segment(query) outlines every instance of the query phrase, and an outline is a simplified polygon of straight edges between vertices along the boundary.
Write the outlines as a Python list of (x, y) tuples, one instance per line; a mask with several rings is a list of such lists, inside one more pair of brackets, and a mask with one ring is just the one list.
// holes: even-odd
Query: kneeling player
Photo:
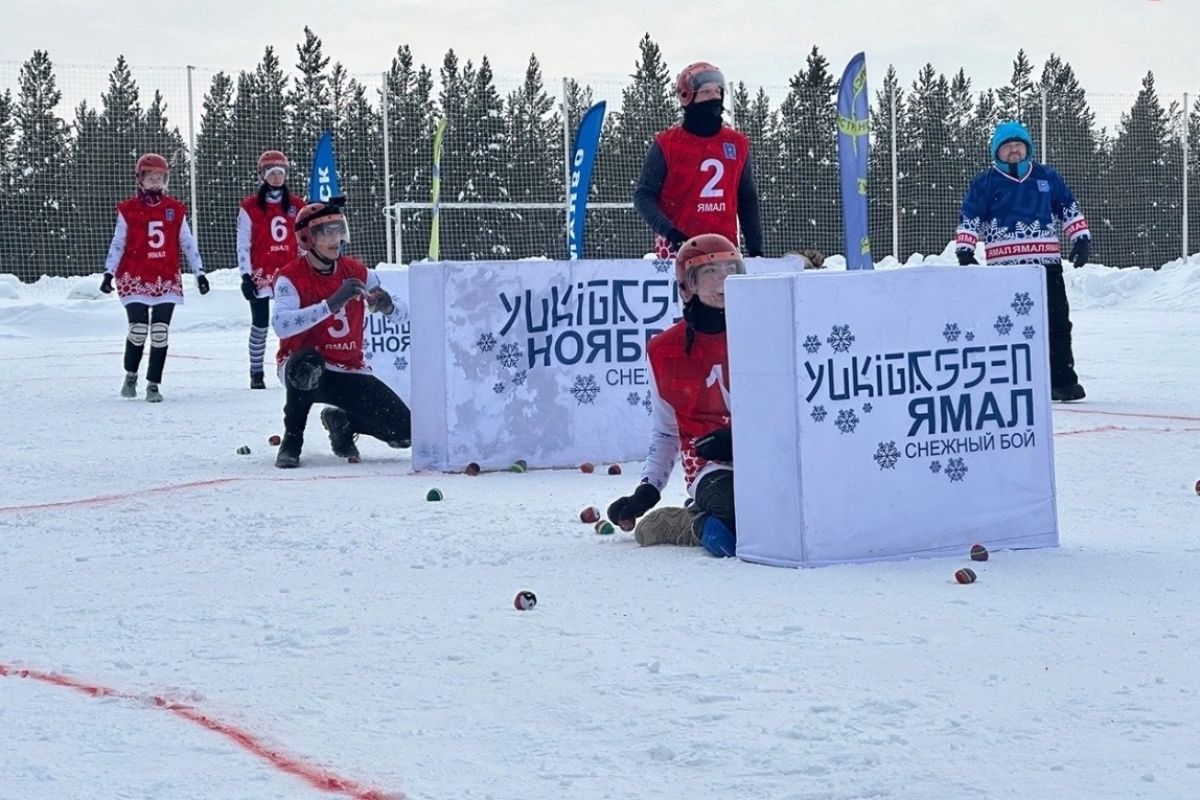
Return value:
[(284, 411), (285, 433), (277, 454), (276, 467), (298, 467), (308, 413), (315, 402), (330, 405), (320, 413), (335, 456), (358, 460), (355, 438), (360, 433), (377, 438), (396, 448), (411, 446), (411, 418), (409, 408), (387, 385), (372, 375), (364, 359), (363, 346), (364, 313), (379, 311), (399, 326), (408, 320), (408, 309), (404, 303), (396, 303), (382, 287), (378, 275), (356, 259), (341, 254), (342, 244), (349, 240), (346, 222), (339, 205), (316, 202), (305, 206), (296, 214), (295, 227), (298, 243), (305, 253), (282, 268), (275, 281), (272, 325), (280, 340), (277, 358), (279, 376), (288, 391)]

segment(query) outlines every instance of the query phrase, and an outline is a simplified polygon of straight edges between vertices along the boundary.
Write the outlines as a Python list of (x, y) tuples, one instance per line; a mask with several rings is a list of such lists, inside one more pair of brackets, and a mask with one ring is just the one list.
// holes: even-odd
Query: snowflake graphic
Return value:
[(851, 333), (849, 325), (833, 325), (831, 334), (826, 340), (834, 350), (836, 352), (847, 352), (851, 347), (855, 341), (855, 336)]
[(942, 333), (947, 342), (953, 342), (958, 340), (962, 332), (956, 323), (950, 322), (952, 323), (947, 323)]
[(803, 345), (804, 349), (810, 354), (815, 354), (819, 350), (821, 343), (819, 336), (814, 335), (810, 335), (805, 338)]
[(655, 271), (659, 273), (666, 273), (673, 267), (674, 263), (673, 259), (656, 258), (653, 263)]
[(652, 413), (653, 406), (652, 402), (651, 393), (648, 389), (642, 401), (642, 405), (648, 415)]
[(375, 355), (373, 351), (367, 348), (364, 353), (365, 358), (369, 361), (373, 359), (374, 355)]
[(993, 327), (1001, 336), (1007, 336), (1011, 331), (1013, 327), (1013, 323), (1008, 315), (1003, 315), (998, 317)]
[(636, 406), (640, 404), (642, 400), (642, 396), (637, 392), (632, 392), (627, 395), (627, 400), (628, 404), (632, 406)]
[(864, 413), (871, 413), (873, 409), (873, 405), (867, 401), (862, 408)]
[(497, 382), (493, 387), (493, 391), (498, 394), (504, 393), (505, 385), (503, 382)]
[(526, 381), (527, 375), (527, 370), (521, 370), (513, 375), (512, 381), (514, 385), (519, 386), (523, 385)]
[(522, 354), (520, 347), (516, 344), (502, 344), (496, 359), (505, 367), (510, 369), (516, 367), (520, 360)]
[(394, 359), (393, 364), (394, 368), (399, 371), (403, 371), (407, 369), (408, 365), (406, 358), (399, 356)]
[(1027, 340), (1030, 340), (1034, 338), (1036, 334), (1035, 328), (1032, 326), (1025, 326), (1022, 332), (1023, 337)]
[(961, 482), (968, 470), (962, 458), (951, 458), (946, 466), (945, 473), (949, 478), (951, 482)]
[(489, 352), (493, 350), (496, 344), (496, 340), (493, 334), (489, 332), (480, 335), (476, 343), (476, 344), (482, 352)]
[(934, 474), (940, 473), (942, 469), (942, 465), (940, 461), (934, 460), (929, 464), (930, 471)]
[(827, 415), (827, 412), (823, 405), (817, 405), (812, 408), (811, 412), (811, 416), (814, 421), (819, 423), (822, 422)]
[(836, 427), (843, 433), (853, 433), (859, 422), (859, 420), (852, 409), (847, 409), (838, 412), (837, 418), (835, 422)]
[(601, 390), (600, 386), (593, 375), (581, 375), (576, 377), (575, 381), (569, 391), (575, 398), (579, 405), (588, 404), (593, 404)]
[(873, 457), (875, 461), (879, 464), (881, 470), (886, 469), (894, 469), (901, 457), (900, 451), (897, 449), (895, 441), (880, 442), (878, 448)]
[(1034, 304), (1028, 292), (1017, 292), (1014, 296), (1011, 307), (1018, 316), (1024, 316), (1029, 314)]
[(969, 342), (973, 341), (975, 337), (974, 331), (965, 331), (964, 338)]

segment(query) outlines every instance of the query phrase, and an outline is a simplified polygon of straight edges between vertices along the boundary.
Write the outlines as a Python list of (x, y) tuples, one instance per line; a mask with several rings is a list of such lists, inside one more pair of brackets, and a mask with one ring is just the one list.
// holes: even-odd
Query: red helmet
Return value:
[(148, 153), (143, 155), (137, 160), (135, 168), (135, 178), (139, 183), (146, 172), (157, 170), (169, 173), (170, 169), (170, 165), (166, 158), (158, 154), (152, 153)]
[(684, 242), (680, 247), (675, 258), (676, 277), (681, 298), (686, 303), (691, 299), (695, 290), (695, 272), (700, 268), (710, 263), (732, 261), (736, 263), (736, 274), (746, 273), (743, 257), (737, 247), (727, 238), (719, 234), (710, 233), (694, 237)]
[(257, 173), (260, 177), (264, 176), (267, 170), (278, 167), (279, 168), (288, 169), (290, 164), (285, 154), (278, 150), (267, 150), (260, 155), (257, 161)]
[(315, 202), (303, 206), (297, 213), (294, 225), (298, 244), (306, 250), (312, 251), (313, 243), (310, 228), (316, 224), (328, 222), (340, 222), (347, 233), (342, 234), (347, 238), (348, 228), (340, 205)]
[(724, 98), (726, 85), (724, 76), (718, 67), (706, 62), (698, 62), (685, 67), (678, 75), (676, 81), (676, 95), (681, 106), (685, 107), (695, 102)]

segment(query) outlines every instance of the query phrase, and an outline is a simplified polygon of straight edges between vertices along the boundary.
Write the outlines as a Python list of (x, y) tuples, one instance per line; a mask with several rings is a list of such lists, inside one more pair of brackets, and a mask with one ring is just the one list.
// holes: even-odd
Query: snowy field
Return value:
[[(216, 275), (210, 296), (190, 295), (175, 317), (161, 405), (119, 399), (124, 318), (117, 300), (95, 296), (96, 278), (48, 281), (27, 288), (0, 276), (0, 357), (5, 376), (0, 492), (0, 800), (245, 799), (406, 796), (423, 800), (685, 799), (1192, 798), (1200, 796), (1200, 496), (1200, 257), (1155, 272), (1091, 267), (1069, 273), (1078, 367), (1089, 400), (1054, 412), (1062, 548), (993, 554), (972, 586), (952, 582), (966, 557), (796, 571), (712, 559), (697, 549), (638, 548), (630, 534), (602, 537), (576, 518), (583, 505), (606, 505), (635, 486), (638, 464), (619, 477), (564, 470), (470, 476), (412, 473), (408, 453), (362, 439), (363, 464), (335, 460), (314, 412), (301, 470), (276, 471), (268, 436), (281, 432), (282, 390), (270, 373), (266, 393), (247, 390), (246, 309), (232, 274)], [(518, 613), (511, 600), (523, 588), (537, 592), (537, 608)], [(94, 687), (88, 692), (53, 683), (56, 674)], [(666, 502), (684, 497), (678, 469)], [(445, 491), (443, 503), (424, 500), (434, 485)]]

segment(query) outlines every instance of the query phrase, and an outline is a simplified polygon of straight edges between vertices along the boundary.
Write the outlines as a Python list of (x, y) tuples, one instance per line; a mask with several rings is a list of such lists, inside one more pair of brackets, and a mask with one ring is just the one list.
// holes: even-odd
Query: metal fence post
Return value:
[(891, 87), (890, 96), (891, 140), (891, 169), (892, 191), (893, 224), (892, 243), (893, 257), (900, 261), (899, 235), (900, 231), (900, 220), (898, 190), (897, 122), (896, 95), (895, 87)]
[(1048, 106), (1047, 97), (1047, 88), (1043, 85), (1041, 88), (1041, 109), (1040, 132), (1040, 161), (1049, 162), (1049, 157), (1047, 137), (1047, 110)]
[(191, 224), (193, 235), (196, 239), (198, 247), (200, 242), (200, 224), (197, 197), (197, 174), (195, 132), (195, 118), (193, 96), (193, 78), (195, 67), (189, 64), (186, 69), (187, 81), (188, 129), (188, 142), (191, 212), (192, 218)]
[(568, 105), (569, 79), (564, 77), (562, 81), (561, 95), (562, 119), (562, 131), (564, 162), (563, 202), (564, 206), (564, 232), (569, 254), (570, 250), (570, 237), (571, 179), (573, 163), (573, 156), (571, 152), (570, 129), (571, 124)]
[(1186, 261), (1189, 255), (1189, 188), (1188, 183), (1189, 161), (1189, 140), (1190, 128), (1189, 105), (1189, 94), (1185, 92), (1183, 102), (1183, 133), (1182, 137), (1183, 153), (1183, 171), (1182, 234), (1181, 238), (1182, 256)]
[(390, 218), (395, 212), (392, 207), (391, 186), (390, 153), (389, 111), (390, 99), (388, 81), (388, 71), (383, 71), (382, 76), (383, 81), (381, 94), (383, 146), (384, 200), (385, 205), (384, 210), (386, 233), (386, 250), (388, 263), (397, 263), (394, 247), (394, 234)]

